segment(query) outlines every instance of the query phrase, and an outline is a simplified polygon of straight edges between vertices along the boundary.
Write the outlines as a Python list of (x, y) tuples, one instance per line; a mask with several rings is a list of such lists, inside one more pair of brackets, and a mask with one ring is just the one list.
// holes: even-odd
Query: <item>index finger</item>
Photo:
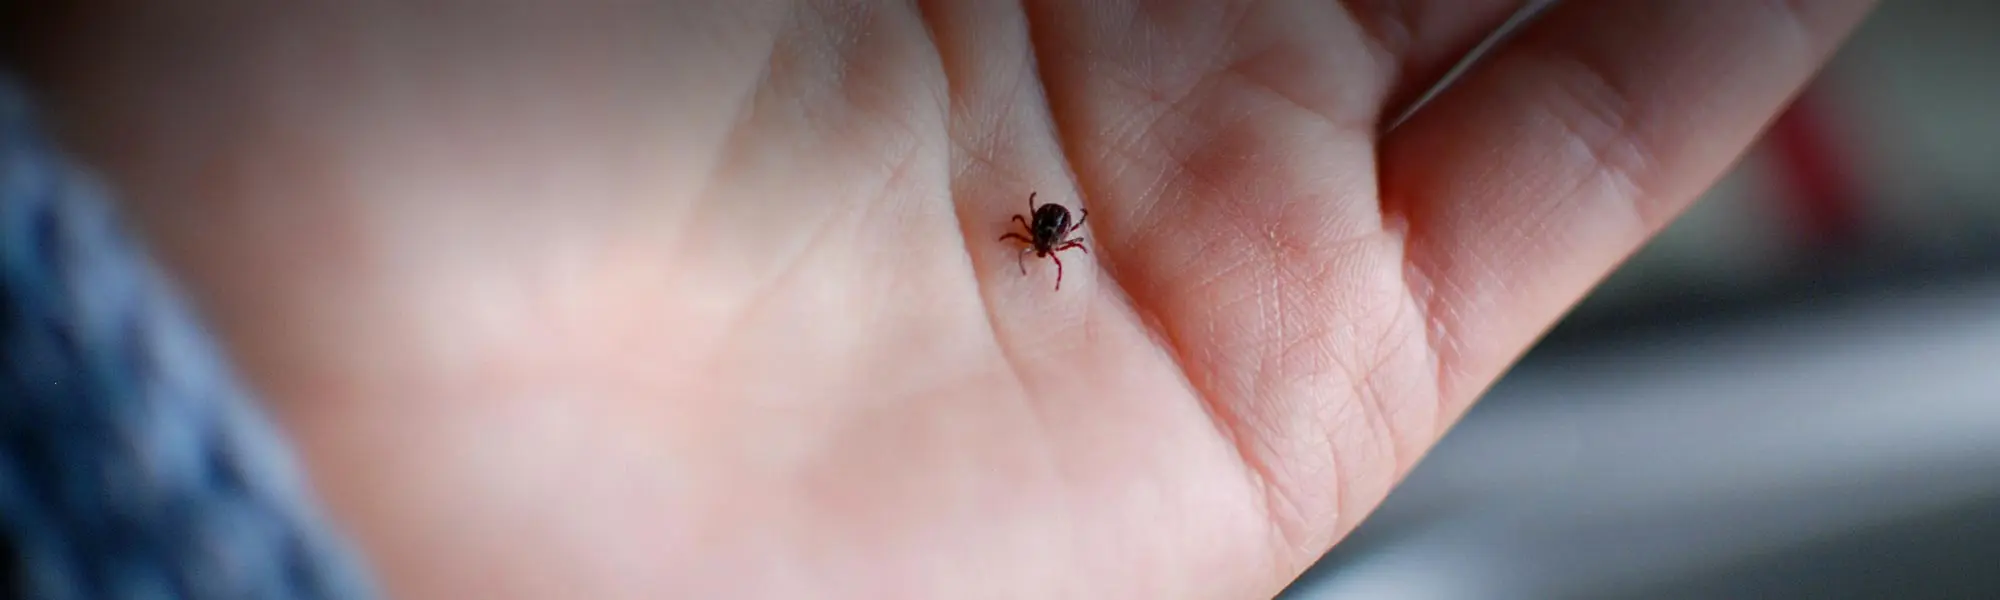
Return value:
[(1442, 416), (1454, 417), (1583, 294), (1723, 174), (1873, 6), (1871, 0), (1657, 0), (1618, 2), (1568, 2), (1554, 7), (1385, 138), (1380, 153), (1385, 218), (1407, 225), (1407, 277), (1420, 306), (1425, 307), (1438, 360)]

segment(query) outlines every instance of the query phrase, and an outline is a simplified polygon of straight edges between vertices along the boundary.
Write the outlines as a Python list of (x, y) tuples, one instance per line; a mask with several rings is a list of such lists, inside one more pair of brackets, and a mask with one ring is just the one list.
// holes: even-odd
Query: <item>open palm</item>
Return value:
[[(1364, 517), (1502, 369), (1596, 281), (1719, 175), (1867, 9), (1865, 0), (1576, 2), (1560, 5), (1399, 126), (1389, 125), (1524, 2), (1504, 0), (1029, 2), (926, 1), (908, 3), (732, 2), (617, 10), (520, 4), (472, 10), (346, 8), (218, 15), (166, 9), (65, 16), (64, 26), (108, 33), (46, 44), (108, 67), (51, 72), (79, 141), (126, 187), (134, 212), (302, 446), (318, 487), (394, 593), (407, 598), (1049, 598), (1251, 598), (1273, 594)], [(1004, 240), (1030, 197), (1091, 212), (1055, 290), (1055, 266)]]

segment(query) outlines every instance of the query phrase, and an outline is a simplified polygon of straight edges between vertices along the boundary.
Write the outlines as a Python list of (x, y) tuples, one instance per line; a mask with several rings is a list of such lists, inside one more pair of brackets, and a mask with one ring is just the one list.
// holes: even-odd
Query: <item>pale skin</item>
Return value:
[[(1505, 0), (1270, 0), (615, 3), (318, 3), (280, 11), (272, 4), (107, 2), (37, 18), (24, 57), (70, 143), (124, 191), (124, 206), (297, 444), (316, 490), (387, 589), (402, 598), (1268, 598), (1357, 525), (1494, 379), (1576, 300), (1722, 174), (1867, 11), (1866, 0), (1573, 1), (1560, 6), (1404, 123), (1388, 125), (1519, 3)], [(1018, 244), (998, 242), (1028, 194), (1092, 213), (1058, 293), (1047, 260), (1017, 272)]]

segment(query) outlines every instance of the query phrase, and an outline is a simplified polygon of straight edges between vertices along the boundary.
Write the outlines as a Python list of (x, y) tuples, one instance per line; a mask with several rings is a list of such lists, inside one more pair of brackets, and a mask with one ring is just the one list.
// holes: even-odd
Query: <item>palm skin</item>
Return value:
[[(38, 64), (103, 66), (43, 71), (77, 145), (128, 191), (128, 208), (300, 445), (316, 486), (392, 592), (403, 598), (1268, 598), (1361, 520), (1506, 365), (1600, 277), (1718, 176), (1866, 11), (1868, 2), (1575, 2), (1559, 7), (1401, 125), (1389, 124), (1519, 2), (925, 2), (660, 4), (615, 10), (533, 2), (466, 10), (320, 7), (289, 13), (106, 6), (48, 17), (53, 31), (154, 34), (53, 36), (37, 45)], [(1028, 194), (1092, 214), (1058, 292), (1046, 260), (1017, 272), (1019, 245), (1000, 242)]]

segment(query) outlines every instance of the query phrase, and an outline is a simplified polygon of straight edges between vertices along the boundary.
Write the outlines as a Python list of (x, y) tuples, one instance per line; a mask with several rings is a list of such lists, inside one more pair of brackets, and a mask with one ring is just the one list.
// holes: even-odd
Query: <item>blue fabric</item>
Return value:
[(0, 535), (0, 594), (39, 600), (133, 599), (357, 599), (375, 596), (358, 564), (321, 518), (285, 442), (234, 378), (220, 354), (136, 245), (122, 232), (105, 193), (90, 177), (61, 159), (34, 125), (27, 100), (17, 84), (0, 76)]

